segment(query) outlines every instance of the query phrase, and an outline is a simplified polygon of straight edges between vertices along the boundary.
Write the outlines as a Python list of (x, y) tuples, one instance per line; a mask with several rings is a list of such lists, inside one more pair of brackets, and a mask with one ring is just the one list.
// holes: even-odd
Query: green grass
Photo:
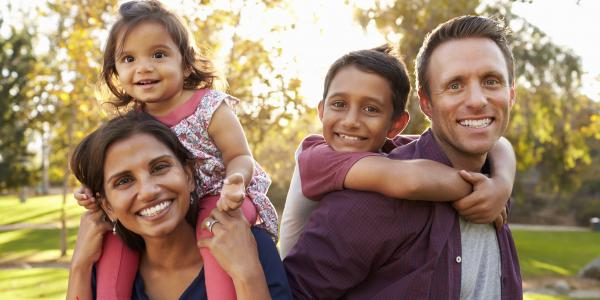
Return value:
[(2, 299), (65, 299), (67, 285), (68, 273), (68, 269), (41, 268), (39, 269), (12, 269), (0, 270), (0, 294)]
[[(61, 213), (62, 199), (62, 195), (52, 195), (48, 196), (34, 197), (27, 199), (26, 203), (20, 203), (17, 197), (13, 196), (0, 196), (0, 225), (6, 225), (20, 223), (45, 224), (59, 224)], [(79, 217), (85, 209), (78, 206), (71, 193), (67, 195), (66, 212), (68, 221), (66, 226), (73, 227), (78, 226), (79, 222)]]
[(0, 263), (17, 262), (42, 262), (59, 260), (64, 261), (68, 260), (72, 254), (72, 250), (75, 244), (77, 232), (77, 228), (69, 228), (67, 240), (69, 250), (66, 257), (60, 258), (60, 229), (28, 229), (5, 231), (0, 231)]
[(576, 276), (580, 269), (600, 255), (600, 232), (566, 232), (513, 230), (513, 234), (520, 262), (521, 272), (524, 278), (530, 277), (547, 276)]

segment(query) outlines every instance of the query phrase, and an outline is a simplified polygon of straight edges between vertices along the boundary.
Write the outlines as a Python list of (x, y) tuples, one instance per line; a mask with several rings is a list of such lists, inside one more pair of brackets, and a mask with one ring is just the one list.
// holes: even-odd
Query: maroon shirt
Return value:
[[(446, 202), (410, 201), (387, 198), (380, 194), (347, 190), (326, 194), (313, 214), (298, 242), (284, 261), (290, 285), (296, 299), (460, 299), (461, 249), (460, 227), (457, 212)], [(522, 299), (522, 285), (517, 255), (509, 228), (506, 224), (497, 234), (500, 252), (502, 274), (501, 278), (502, 300)], [(436, 142), (430, 130), (416, 141), (396, 149), (388, 157), (396, 159), (430, 159), (451, 166), (450, 161)], [(402, 184), (402, 178), (398, 178), (398, 184)]]

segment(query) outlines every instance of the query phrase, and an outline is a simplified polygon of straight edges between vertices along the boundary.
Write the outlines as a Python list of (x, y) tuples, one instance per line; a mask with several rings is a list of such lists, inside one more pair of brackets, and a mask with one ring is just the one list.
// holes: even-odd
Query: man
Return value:
[[(346, 190), (328, 194), (313, 213), (303, 235), (284, 262), (294, 294), (299, 299), (309, 298), (328, 299), (336, 298), (359, 299), (522, 299), (522, 290), (518, 260), (511, 234), (507, 225), (496, 231), (491, 224), (475, 224), (460, 218), (450, 204), (442, 202), (410, 201), (392, 200), (378, 194)], [(515, 102), (513, 56), (507, 44), (504, 28), (496, 21), (484, 17), (462, 16), (441, 24), (427, 36), (416, 59), (417, 84), (421, 109), (431, 121), (431, 128), (415, 142), (395, 149), (388, 157), (398, 159), (431, 159), (459, 169), (476, 172), (487, 172), (487, 154), (507, 127), (510, 109)]]

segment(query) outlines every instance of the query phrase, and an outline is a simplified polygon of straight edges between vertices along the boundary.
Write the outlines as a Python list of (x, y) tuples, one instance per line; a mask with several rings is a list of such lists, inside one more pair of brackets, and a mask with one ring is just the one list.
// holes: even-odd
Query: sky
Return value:
[[(287, 69), (302, 80), (302, 93), (309, 104), (316, 104), (321, 99), (322, 83), (329, 65), (336, 59), (349, 51), (374, 47), (386, 41), (372, 26), (364, 30), (352, 20), (352, 9), (344, 4), (345, 0), (304, 0), (291, 2), (295, 27), (293, 31), (280, 36), (270, 42), (275, 43), (283, 49), (287, 58)], [(600, 100), (600, 56), (591, 41), (600, 34), (600, 21), (596, 13), (600, 11), (600, 1), (594, 0), (535, 0), (530, 3), (517, 2), (513, 4), (513, 12), (523, 17), (546, 33), (555, 44), (572, 49), (581, 58), (584, 71), (582, 91), (592, 99)], [(245, 25), (240, 34), (259, 35), (267, 33), (260, 30), (269, 27), (268, 25), (290, 23), (289, 15), (265, 15), (257, 5), (248, 11)], [(28, 7), (43, 4), (42, 0), (25, 1), (11, 0), (0, 0), (0, 7), (4, 12), (7, 3)], [(186, 3), (194, 0), (162, 0), (176, 9), (185, 10)], [(8, 23), (18, 21), (9, 19)], [(372, 2), (364, 0), (364, 3)]]

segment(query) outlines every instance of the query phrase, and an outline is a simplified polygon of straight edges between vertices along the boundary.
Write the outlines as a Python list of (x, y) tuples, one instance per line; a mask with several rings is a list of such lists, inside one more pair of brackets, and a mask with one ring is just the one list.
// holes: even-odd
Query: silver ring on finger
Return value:
[(219, 221), (213, 218), (210, 218), (206, 220), (205, 224), (208, 230), (212, 233), (213, 233), (213, 227), (216, 223), (220, 222)]

